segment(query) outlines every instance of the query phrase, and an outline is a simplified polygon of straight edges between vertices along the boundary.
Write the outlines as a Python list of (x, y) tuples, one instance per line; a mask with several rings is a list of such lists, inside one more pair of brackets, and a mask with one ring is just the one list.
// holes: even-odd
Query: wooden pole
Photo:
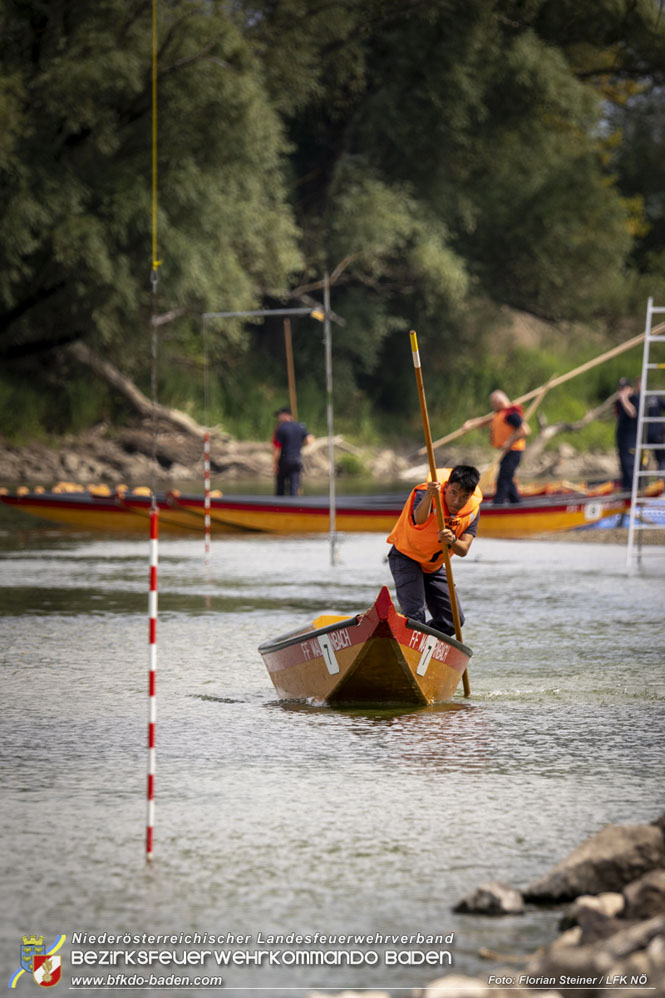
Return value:
[(328, 437), (329, 489), (329, 521), (330, 563), (332, 567), (336, 564), (336, 505), (335, 482), (334, 439), (333, 412), (333, 381), (330, 306), (330, 289), (329, 276), (326, 270), (324, 274), (324, 336), (326, 383), (326, 402)]
[[(639, 335), (585, 363), (563, 375), (554, 378), (545, 384), (549, 390), (558, 386), (616, 356), (644, 342), (645, 333)], [(469, 432), (471, 428), (460, 427), (456, 430), (433, 442), (433, 447), (438, 447)], [(528, 401), (537, 396), (545, 385), (540, 386), (513, 400), (517, 404)], [(652, 334), (658, 334), (665, 331), (665, 323), (661, 323), (652, 330)], [(492, 412), (485, 416), (477, 418), (479, 422), (491, 418)], [(426, 448), (422, 447), (417, 452), (418, 456), (424, 454)]]
[[(431, 481), (437, 482), (438, 480), (423, 380), (421, 364), (415, 331), (411, 331), (410, 335), (413, 360), (417, 384), (424, 432), (430, 468)], [(459, 642), (463, 642), (459, 611), (449, 555), (447, 545), (443, 543), (442, 547), (451, 607), (456, 637)], [(436, 492), (435, 501), (438, 527), (440, 531), (446, 529), (440, 492)], [(470, 696), (470, 685), (467, 668), (463, 674), (464, 697)]]
[(297, 421), (297, 405), (294, 366), (291, 325), (290, 318), (284, 319), (284, 335), (287, 371), (289, 395), (289, 403), (293, 416)]

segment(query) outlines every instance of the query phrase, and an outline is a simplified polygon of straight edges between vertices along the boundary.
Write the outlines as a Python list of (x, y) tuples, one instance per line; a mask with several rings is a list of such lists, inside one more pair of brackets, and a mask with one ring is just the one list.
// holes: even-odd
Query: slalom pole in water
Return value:
[(157, 614), (158, 528), (158, 508), (154, 499), (150, 514), (150, 578), (149, 601), (149, 695), (147, 805), (146, 857), (149, 862), (153, 857), (153, 840), (155, 805), (155, 736), (156, 714)]
[(157, 85), (158, 30), (157, 15), (158, 0), (152, 0), (152, 268), (150, 277), (152, 288), (151, 349), (152, 437), (153, 442), (152, 463), (152, 479), (150, 519), (150, 578), (148, 607), (149, 613), (149, 695), (146, 852), (146, 860), (151, 861), (153, 857), (153, 842), (155, 799), (155, 729), (156, 721), (157, 603), (158, 531), (158, 507), (156, 495), (157, 471), (156, 443), (157, 439), (157, 367), (158, 342), (157, 329), (157, 293), (160, 262), (157, 252)]
[(204, 437), (204, 528), (205, 564), (208, 565), (210, 561), (210, 552), (211, 548), (210, 539), (211, 520), (210, 513), (210, 433), (206, 429)]
[[(418, 389), (425, 440), (429, 461), (431, 478), (434, 483), (438, 480), (423, 380), (421, 364), (416, 335), (415, 331), (411, 331), (410, 335), (413, 361)], [(442, 549), (456, 638), (459, 642), (463, 642), (459, 611), (449, 555), (447, 545), (443, 544)], [(438, 526), (439, 530), (446, 529), (440, 492), (436, 492), (435, 503)], [(464, 697), (470, 696), (470, 685), (467, 668), (464, 670), (463, 677)]]

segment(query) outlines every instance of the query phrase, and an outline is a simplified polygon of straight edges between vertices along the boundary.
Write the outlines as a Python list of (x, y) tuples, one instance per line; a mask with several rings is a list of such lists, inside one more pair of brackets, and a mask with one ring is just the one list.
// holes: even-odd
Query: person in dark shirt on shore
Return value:
[(616, 423), (616, 444), (621, 472), (621, 485), (622, 491), (632, 491), (637, 435), (639, 396), (634, 390), (628, 378), (620, 378), (618, 383), (615, 403)]
[(314, 442), (314, 437), (303, 424), (295, 421), (290, 408), (284, 407), (275, 412), (278, 422), (273, 439), (274, 453), (273, 468), (275, 476), (275, 495), (299, 495), (302, 466), (301, 450), (303, 445)]
[[(657, 468), (660, 473), (665, 472), (665, 398), (660, 394), (653, 394), (647, 391), (644, 406), (644, 416), (650, 420), (657, 420), (657, 422), (646, 422), (646, 445), (654, 445), (646, 448), (647, 455), (652, 454)], [(641, 392), (641, 378), (636, 378), (634, 385), (634, 393), (637, 399), (634, 407), (639, 410), (639, 396)]]

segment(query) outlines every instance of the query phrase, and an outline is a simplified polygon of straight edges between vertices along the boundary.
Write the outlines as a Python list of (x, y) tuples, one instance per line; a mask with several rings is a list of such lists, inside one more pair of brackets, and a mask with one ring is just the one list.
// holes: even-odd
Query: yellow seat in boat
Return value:
[(346, 620), (351, 620), (352, 618), (347, 615), (323, 614), (315, 619), (312, 623), (312, 629), (317, 629)]

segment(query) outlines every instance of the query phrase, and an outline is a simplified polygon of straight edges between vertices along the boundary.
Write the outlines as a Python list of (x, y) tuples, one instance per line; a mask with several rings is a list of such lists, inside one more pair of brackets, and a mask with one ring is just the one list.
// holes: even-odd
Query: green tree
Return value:
[[(348, 322), (335, 330), (335, 363), (350, 419), (374, 406), (383, 424), (413, 410), (410, 365), (403, 363), (406, 329), (415, 325), (437, 376), (429, 395), (448, 413), (486, 388), (495, 371), (483, 358), (494, 318), (506, 304), (546, 318), (612, 323), (662, 257), (665, 232), (659, 171), (663, 129), (658, 110), (665, 65), (665, 23), (658, 0), (504, 0), (210, 0), (159, 0), (159, 307), (182, 315), (161, 339), (171, 368), (166, 388), (185, 397), (200, 376), (201, 332), (192, 316), (204, 310), (234, 310), (318, 295), (324, 268), (333, 280), (333, 306)], [(52, 0), (0, 0), (2, 43), (0, 66), (0, 356), (31, 379), (52, 377), (52, 346), (83, 337), (139, 381), (147, 376), (145, 336), (150, 303), (151, 3), (147, 0)], [(251, 382), (255, 406), (274, 407), (276, 345), (269, 331), (229, 322), (210, 326), (209, 346), (222, 410), (242, 403)], [(297, 361), (310, 374), (309, 399), (320, 382), (321, 337), (302, 335)]]
[[(278, 87), (293, 146), (291, 165), (294, 199), (309, 275), (327, 266), (334, 274), (336, 307), (351, 320), (348, 333), (335, 336), (353, 350), (362, 329), (363, 353), (351, 367), (356, 382), (388, 408), (399, 409), (409, 365), (388, 373), (398, 337), (412, 324), (435, 344), (447, 380), (466, 367), (461, 354), (479, 352), (485, 339), (477, 324), (483, 297), (549, 319), (609, 319), (623, 308), (631, 249), (643, 223), (640, 199), (619, 185), (607, 125), (607, 107), (613, 91), (633, 84), (640, 67), (657, 66), (665, 25), (658, 23), (656, 0), (602, 2), (590, 9), (570, 0), (519, 0), (498, 4), (492, 0), (325, 2), (318, 0), (256, 1), (246, 29), (270, 56), (269, 85)], [(285, 67), (278, 58), (285, 47), (296, 53)], [(448, 404), (455, 405), (455, 388), (446, 392)], [(289, 91), (284, 73), (299, 84)]]
[[(36, 355), (60, 343), (83, 337), (132, 370), (132, 352), (145, 355), (144, 326), (149, 308), (151, 262), (151, 3), (141, 0), (70, 3), (66, 0), (1, 0), (2, 55), (0, 65), (0, 351), (7, 362)], [(296, 230), (286, 196), (279, 162), (286, 152), (281, 123), (264, 90), (260, 65), (224, 3), (177, 1), (159, 4), (158, 99), (158, 238), (160, 307), (194, 311), (256, 307), (267, 290), (286, 286), (291, 272), (300, 266)], [(181, 322), (185, 344), (190, 333)]]

